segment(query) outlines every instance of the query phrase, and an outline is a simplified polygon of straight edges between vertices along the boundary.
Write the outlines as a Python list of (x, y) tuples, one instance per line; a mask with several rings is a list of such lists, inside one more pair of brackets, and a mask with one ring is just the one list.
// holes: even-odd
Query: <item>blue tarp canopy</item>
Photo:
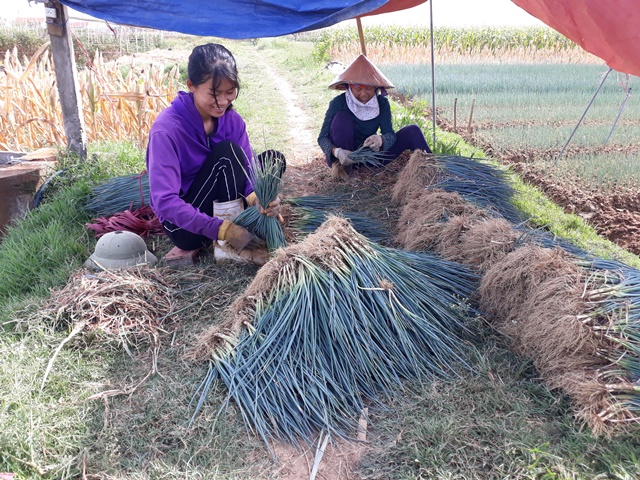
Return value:
[[(406, 8), (407, 0), (190, 0), (58, 0), (63, 4), (73, 9), (100, 19), (119, 24), (153, 28), (203, 36), (212, 36), (235, 39), (270, 37), (323, 28), (358, 16), (362, 16), (386, 5), (388, 11)], [(425, 2), (413, 0), (413, 4)], [(392, 8), (397, 3), (399, 8)]]

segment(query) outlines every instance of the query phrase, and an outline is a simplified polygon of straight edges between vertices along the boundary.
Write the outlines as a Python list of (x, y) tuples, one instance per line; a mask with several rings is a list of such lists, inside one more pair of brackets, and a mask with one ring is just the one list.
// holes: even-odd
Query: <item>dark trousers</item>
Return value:
[[(224, 141), (215, 145), (196, 176), (188, 191), (181, 198), (209, 216), (213, 216), (213, 202), (225, 202), (244, 197), (244, 193), (249, 180), (246, 168), (246, 156), (241, 147), (231, 141)], [(166, 233), (175, 245), (184, 250), (193, 250), (208, 246), (212, 243), (212, 239), (185, 230), (166, 220), (162, 223)], [(286, 168), (286, 162), (283, 155), (279, 152), (268, 150), (257, 156), (256, 160), (260, 162), (268, 155), (275, 156), (280, 160), (282, 165), (281, 174)]]
[[(396, 132), (396, 140), (391, 148), (383, 152), (384, 156), (383, 163), (388, 164), (399, 156), (406, 150), (423, 150), (431, 154), (429, 146), (420, 128), (416, 125), (409, 125), (402, 128)], [(338, 147), (353, 151), (361, 146), (356, 144), (355, 129), (351, 115), (347, 112), (337, 112), (332, 121), (330, 129), (330, 138), (333, 144)]]

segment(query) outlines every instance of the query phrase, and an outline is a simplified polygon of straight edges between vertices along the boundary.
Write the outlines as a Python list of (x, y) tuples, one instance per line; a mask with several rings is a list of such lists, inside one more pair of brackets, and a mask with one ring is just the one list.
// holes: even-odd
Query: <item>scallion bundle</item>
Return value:
[(591, 309), (582, 318), (583, 323), (591, 327), (597, 337), (605, 340), (601, 344), (601, 355), (608, 359), (611, 364), (600, 372), (609, 393), (614, 400), (609, 408), (599, 413), (602, 421), (614, 423), (635, 421), (640, 423), (640, 271), (615, 261), (596, 259), (589, 261), (578, 262), (590, 271), (589, 285), (585, 287), (584, 297)]
[(380, 246), (357, 233), (344, 218), (332, 217), (302, 242), (280, 250), (259, 272), (245, 293), (230, 308), (227, 321), (213, 328), (202, 337), (205, 345), (216, 345), (209, 373), (198, 390), (200, 408), (214, 380), (223, 380), (229, 391), (227, 402), (233, 399), (239, 407), (248, 428), (269, 444), (274, 437), (292, 444), (311, 443), (318, 432), (326, 432), (333, 437), (354, 438), (360, 415), (365, 407), (382, 404), (384, 398), (401, 389), (404, 380), (426, 381), (456, 375), (457, 369), (466, 367), (465, 357), (470, 347), (465, 339), (464, 316), (469, 310), (462, 298), (474, 291), (477, 277), (461, 265), (443, 261), (432, 255), (409, 253)]
[(357, 165), (373, 167), (379, 167), (384, 165), (384, 161), (388, 157), (381, 151), (377, 152), (368, 147), (360, 146), (359, 148), (352, 152), (347, 156), (352, 160), (354, 165)]
[[(280, 158), (275, 155), (265, 155), (261, 162), (254, 158), (250, 166), (250, 180), (260, 204), (265, 208), (277, 198), (280, 188), (282, 165)], [(277, 218), (268, 216), (260, 213), (256, 206), (251, 206), (239, 214), (233, 221), (237, 224), (245, 228), (258, 237), (264, 239), (270, 252), (287, 245), (282, 226)]]
[[(315, 231), (331, 214), (329, 211), (317, 208), (305, 207), (297, 207), (292, 210), (291, 218), (288, 225), (291, 229), (304, 235)], [(389, 234), (381, 223), (366, 216), (355, 213), (342, 212), (340, 215), (349, 220), (356, 231), (367, 238), (376, 242), (381, 242), (389, 239)]]
[(282, 201), (296, 207), (304, 207), (322, 210), (335, 210), (342, 209), (347, 202), (353, 198), (353, 194), (349, 193), (335, 193), (337, 194), (325, 195), (314, 195), (291, 197), (287, 197)]
[(149, 181), (148, 173), (144, 172), (140, 175), (129, 175), (112, 178), (100, 185), (93, 187), (88, 200), (85, 206), (85, 209), (97, 217), (108, 217), (117, 213), (136, 209), (150, 204)]
[(459, 194), (469, 202), (491, 212), (497, 213), (512, 223), (518, 223), (522, 220), (516, 208), (511, 204), (510, 200), (513, 196), (514, 192), (512, 185), (507, 179), (505, 172), (497, 168), (470, 158), (451, 155), (440, 155), (434, 157), (436, 166), (441, 172), (439, 180), (428, 187), (432, 189), (441, 189), (448, 192), (455, 192)]

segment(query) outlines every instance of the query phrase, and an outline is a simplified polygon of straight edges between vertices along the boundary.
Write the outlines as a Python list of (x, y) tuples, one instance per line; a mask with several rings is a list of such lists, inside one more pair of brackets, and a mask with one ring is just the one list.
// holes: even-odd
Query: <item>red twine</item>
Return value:
[(150, 206), (143, 206), (133, 210), (128, 209), (123, 212), (117, 213), (108, 217), (100, 217), (92, 220), (94, 223), (87, 223), (86, 227), (96, 232), (95, 237), (98, 238), (107, 233), (115, 231), (128, 231), (139, 235), (144, 238), (154, 235), (163, 235), (165, 232), (160, 222)]

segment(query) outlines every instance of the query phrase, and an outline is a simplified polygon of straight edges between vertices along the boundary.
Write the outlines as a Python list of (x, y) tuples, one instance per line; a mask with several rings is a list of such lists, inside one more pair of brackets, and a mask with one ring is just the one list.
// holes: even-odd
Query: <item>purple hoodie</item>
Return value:
[[(169, 107), (160, 113), (153, 124), (150, 133), (146, 156), (146, 162), (149, 175), (151, 206), (161, 222), (167, 220), (187, 231), (213, 239), (217, 239), (221, 219), (206, 215), (190, 204), (181, 199), (179, 195), (187, 192), (195, 177), (211, 151), (210, 146), (227, 139), (234, 142), (244, 150), (248, 159), (253, 158), (244, 120), (235, 110), (227, 110), (218, 120), (216, 131), (207, 138), (203, 121), (195, 105), (191, 94), (180, 91)], [(254, 190), (248, 181), (245, 196)], [(244, 168), (248, 172), (248, 164)]]

